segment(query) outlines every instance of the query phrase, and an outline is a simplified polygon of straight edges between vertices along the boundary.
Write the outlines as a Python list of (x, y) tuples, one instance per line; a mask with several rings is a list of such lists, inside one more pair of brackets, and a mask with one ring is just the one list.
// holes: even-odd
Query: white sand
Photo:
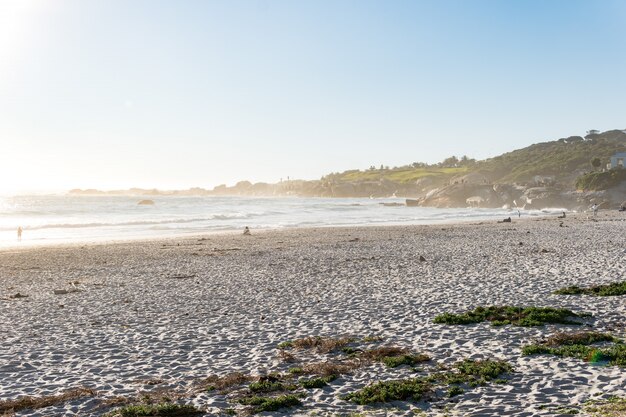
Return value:
[[(507, 359), (517, 370), (507, 383), (475, 388), (457, 397), (433, 403), (397, 403), (362, 408), (339, 397), (374, 381), (415, 375), (405, 368), (390, 370), (378, 365), (362, 368), (323, 389), (310, 390), (302, 408), (283, 410), (282, 415), (332, 415), (361, 411), (371, 415), (412, 415), (411, 410), (423, 409), (434, 416), (446, 408), (449, 415), (480, 416), (526, 416), (555, 415), (554, 406), (575, 405), (596, 396), (626, 395), (626, 371), (620, 368), (595, 366), (573, 359), (545, 356), (521, 357), (520, 347), (534, 338), (573, 326), (517, 327), (492, 327), (487, 324), (451, 326), (432, 324), (433, 317), (444, 312), (460, 312), (482, 305), (500, 304), (562, 307), (594, 313), (593, 328), (626, 337), (626, 297), (555, 296), (550, 293), (563, 286), (603, 283), (626, 279), (626, 216), (603, 212), (595, 222), (583, 216), (566, 218), (562, 228), (555, 217), (500, 224), (492, 223), (436, 226), (309, 229), (255, 233), (251, 236), (228, 235), (160, 241), (0, 251), (0, 401), (24, 395), (52, 395), (72, 387), (87, 386), (98, 390), (100, 396), (48, 408), (18, 412), (17, 416), (98, 415), (111, 410), (96, 408), (102, 399), (165, 387), (189, 390), (199, 378), (236, 371), (261, 374), (290, 367), (275, 356), (277, 343), (304, 336), (384, 335), (386, 342), (426, 352), (437, 362), (451, 364), (465, 357)], [(219, 393), (189, 394), (188, 401), (213, 413), (235, 406)], [(81, 292), (54, 296), (54, 289), (72, 289), (71, 280)], [(165, 383), (155, 386), (145, 385), (139, 381), (161, 377)], [(7, 299), (18, 292), (29, 296), (22, 299)]]

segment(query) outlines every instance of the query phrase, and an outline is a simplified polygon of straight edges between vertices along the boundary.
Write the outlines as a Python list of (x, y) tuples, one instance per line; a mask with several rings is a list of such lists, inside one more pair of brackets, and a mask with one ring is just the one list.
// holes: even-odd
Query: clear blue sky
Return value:
[(0, 0), (0, 191), (62, 190), (75, 187), (122, 188), (133, 186), (166, 188), (207, 187), (244, 179), (275, 182), (282, 177), (315, 179), (326, 173), (383, 164), (393, 166), (419, 161), (435, 162), (453, 154), (484, 158), (540, 141), (581, 134), (590, 129), (626, 128), (626, 2), (617, 0), (582, 1), (572, 0), (290, 1), (32, 0)]

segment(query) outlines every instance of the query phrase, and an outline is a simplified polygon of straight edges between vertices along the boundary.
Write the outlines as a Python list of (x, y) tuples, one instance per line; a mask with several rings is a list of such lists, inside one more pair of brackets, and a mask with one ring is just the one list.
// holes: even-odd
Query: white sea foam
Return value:
[[(204, 197), (151, 197), (155, 205), (137, 205), (141, 197), (115, 196), (21, 196), (0, 198), (0, 246), (16, 245), (16, 228), (21, 225), (24, 230), (22, 245), (65, 242), (82, 242), (100, 240), (144, 238), (240, 229), (246, 226), (257, 229), (392, 224), (425, 224), (463, 220), (475, 220), (506, 217), (518, 213), (502, 209), (441, 209), (418, 207), (385, 207), (380, 202), (403, 201), (403, 199), (342, 199), (294, 198)], [(523, 212), (523, 216), (543, 214), (539, 212)]]

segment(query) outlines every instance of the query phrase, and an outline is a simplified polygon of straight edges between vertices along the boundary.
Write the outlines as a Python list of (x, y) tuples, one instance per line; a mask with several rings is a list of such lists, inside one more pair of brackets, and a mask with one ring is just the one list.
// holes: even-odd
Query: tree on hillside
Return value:
[(596, 169), (600, 168), (600, 167), (602, 163), (600, 159), (601, 158), (596, 157), (594, 158), (592, 158), (590, 162), (593, 168)]
[(459, 162), (458, 158), (456, 156), (452, 156), (443, 160), (440, 164), (441, 167), (449, 168), (454, 167), (456, 167)]

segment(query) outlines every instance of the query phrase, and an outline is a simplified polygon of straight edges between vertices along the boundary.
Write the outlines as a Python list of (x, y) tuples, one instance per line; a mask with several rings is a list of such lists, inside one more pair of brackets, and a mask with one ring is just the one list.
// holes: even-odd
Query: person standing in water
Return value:
[(22, 239), (22, 234), (23, 230), (21, 226), (18, 226), (17, 231), (17, 237), (18, 241), (21, 241)]

